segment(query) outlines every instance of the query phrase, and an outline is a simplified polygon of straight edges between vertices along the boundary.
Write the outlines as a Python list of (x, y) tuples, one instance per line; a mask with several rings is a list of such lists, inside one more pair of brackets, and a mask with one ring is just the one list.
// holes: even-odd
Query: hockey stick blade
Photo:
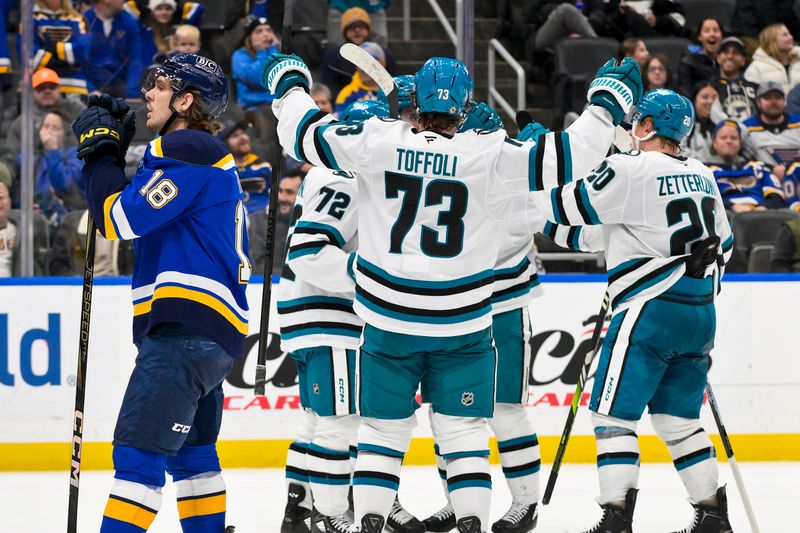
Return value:
[(633, 148), (633, 144), (629, 132), (620, 126), (616, 126), (614, 134), (614, 138), (613, 143), (616, 148), (622, 152), (630, 152)]
[(533, 117), (529, 111), (525, 110), (518, 110), (515, 116), (515, 122), (519, 130), (521, 130), (530, 123), (533, 122)]
[(398, 116), (398, 110), (397, 95), (393, 78), (385, 68), (373, 57), (365, 50), (352, 43), (344, 43), (340, 49), (340, 54), (351, 63), (363, 71), (375, 81), (386, 96), (390, 107), (390, 114), (393, 118)]

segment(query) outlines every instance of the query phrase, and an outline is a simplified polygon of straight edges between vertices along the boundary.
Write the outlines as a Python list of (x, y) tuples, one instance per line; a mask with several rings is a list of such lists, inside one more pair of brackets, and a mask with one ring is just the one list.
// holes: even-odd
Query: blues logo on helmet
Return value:
[(226, 109), (228, 102), (228, 87), (224, 73), (217, 63), (207, 58), (193, 54), (178, 53), (170, 56), (161, 63), (152, 65), (145, 73), (142, 80), (141, 89), (143, 95), (154, 87), (157, 78), (162, 76), (168, 78), (175, 97), (190, 90), (194, 90), (198, 93), (205, 113), (212, 118), (216, 118)]
[(367, 120), (372, 117), (389, 118), (390, 111), (388, 105), (381, 101), (377, 100), (362, 100), (351, 103), (348, 107), (344, 109), (339, 117), (341, 121), (349, 123), (362, 122)]
[(465, 65), (460, 61), (451, 58), (433, 57), (427, 61), (415, 75), (416, 95), (416, 103), (419, 113), (438, 113), (453, 116), (465, 116), (472, 98), (473, 86), (473, 81)]
[(637, 104), (636, 102), (632, 122), (640, 122), (647, 117), (652, 117), (654, 134), (680, 142), (691, 132), (695, 122), (695, 113), (692, 103), (686, 98), (668, 89), (657, 89), (645, 93)]

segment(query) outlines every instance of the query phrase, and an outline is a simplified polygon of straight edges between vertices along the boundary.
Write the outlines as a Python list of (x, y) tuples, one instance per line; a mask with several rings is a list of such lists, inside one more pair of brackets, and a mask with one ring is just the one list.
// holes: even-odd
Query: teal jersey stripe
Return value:
[(360, 338), (361, 332), (357, 331), (342, 329), (329, 328), (309, 327), (311, 328), (300, 329), (289, 332), (281, 332), (281, 337), (287, 340), (299, 337), (317, 334), (321, 334), (341, 336), (353, 338)]
[(450, 454), (445, 454), (441, 456), (446, 459), (451, 459), (467, 457), (487, 457), (490, 455), (490, 451), (488, 450), (479, 450), (459, 452), (455, 452)]
[(348, 299), (323, 296), (309, 296), (282, 301), (278, 301), (277, 304), (278, 309), (286, 308), (301, 305), (321, 303), (332, 303), (351, 306), (352, 301)]
[(491, 312), (491, 305), (488, 304), (474, 311), (452, 316), (441, 317), (435, 316), (413, 315), (387, 309), (380, 306), (369, 301), (357, 293), (356, 300), (357, 301), (372, 311), (381, 315), (407, 322), (442, 324), (454, 324), (464, 322), (478, 318)]
[(365, 443), (359, 443), (357, 448), (358, 452), (365, 451), (391, 457), (400, 458), (404, 457), (404, 452), (392, 449), (387, 447), (376, 445), (369, 444)]
[(561, 136), (561, 140), (563, 148), (564, 180), (564, 184), (567, 184), (573, 181), (573, 174), (571, 150), (568, 132), (564, 131)]
[(532, 288), (530, 284), (528, 286), (520, 288), (519, 290), (513, 292), (507, 293), (497, 297), (493, 296), (491, 300), (493, 304), (495, 304), (509, 300), (515, 298), (523, 296), (529, 293)]
[(538, 436), (535, 434), (502, 441), (498, 441), (497, 445), (498, 449), (513, 446), (520, 444), (525, 444), (538, 445)]
[(363, 478), (355, 476), (352, 481), (353, 486), (362, 485), (377, 486), (395, 490), (397, 490), (400, 484), (398, 483), (383, 479), (367, 477)]
[(301, 145), (302, 140), (301, 136), (301, 132), (305, 126), (308, 121), (315, 115), (320, 111), (317, 109), (311, 109), (305, 114), (298, 124), (296, 132), (296, 140), (294, 150), (294, 155), (298, 155), (302, 154)]
[(333, 155), (332, 151), (329, 144), (325, 138), (325, 134), (326, 130), (333, 126), (341, 126), (341, 123), (331, 123), (319, 127), (317, 133), (317, 138), (321, 147), (325, 154), (331, 166), (335, 170), (341, 170)]
[(643, 291), (652, 286), (657, 284), (665, 279), (671, 275), (681, 264), (681, 262), (670, 269), (666, 271), (652, 279), (644, 283), (637, 287), (626, 295), (624, 299), (619, 301), (615, 303), (614, 307), (630, 299), (637, 294)]
[(345, 240), (337, 228), (329, 225), (316, 222), (299, 220), (297, 224), (297, 228), (305, 228), (315, 230), (326, 231), (332, 233), (336, 239), (337, 243), (340, 248), (344, 246), (346, 241)]
[(387, 280), (395, 284), (410, 288), (431, 289), (439, 289), (457, 287), (468, 284), (489, 279), (494, 277), (494, 270), (485, 270), (469, 276), (447, 281), (436, 281), (414, 280), (398, 277), (389, 273), (359, 256), (357, 260), (358, 265), (368, 270), (374, 274)]
[(294, 251), (290, 251), (287, 257), (289, 261), (308, 255), (313, 255), (318, 253), (323, 247), (322, 245), (318, 247), (305, 248), (298, 250)]
[(551, 189), (550, 198), (551, 205), (553, 212), (556, 224), (565, 225), (564, 218), (565, 218), (559, 209), (557, 201), (557, 195), (561, 190), (561, 188), (555, 188)]
[(637, 258), (639, 259), (631, 259), (621, 263), (607, 272), (609, 278), (615, 276), (619, 272), (635, 265), (638, 263), (643, 263), (648, 259)]
[(536, 155), (538, 143), (538, 139), (537, 138), (536, 143), (529, 151), (528, 158), (528, 171), (529, 191), (535, 191), (539, 190), (536, 181)]
[(467, 480), (454, 483), (448, 485), (448, 491), (452, 491), (466, 488), (484, 488), (491, 489), (492, 486), (491, 481), (476, 479), (472, 480)]
[(582, 179), (577, 185), (582, 203), (583, 207), (587, 213), (590, 219), (590, 223), (595, 225), (602, 224), (596, 211), (592, 206), (585, 185), (585, 183)]
[(529, 259), (525, 256), (518, 264), (512, 267), (501, 269), (496, 269), (494, 272), (496, 276), (502, 276), (508, 274), (514, 273), (522, 269), (526, 264), (530, 263)]

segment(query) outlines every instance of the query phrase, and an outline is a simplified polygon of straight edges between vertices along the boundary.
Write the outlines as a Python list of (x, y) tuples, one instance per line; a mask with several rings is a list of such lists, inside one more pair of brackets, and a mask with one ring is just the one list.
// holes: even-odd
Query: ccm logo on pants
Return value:
[(172, 426), (172, 431), (180, 433), (187, 433), (190, 431), (191, 425), (185, 425), (177, 423), (174, 423), (173, 428)]

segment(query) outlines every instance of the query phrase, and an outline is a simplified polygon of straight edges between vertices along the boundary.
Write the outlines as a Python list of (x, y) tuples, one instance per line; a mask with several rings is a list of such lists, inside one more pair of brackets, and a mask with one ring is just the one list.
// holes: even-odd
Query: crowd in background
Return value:
[[(215, 59), (228, 73), (232, 97), (218, 136), (235, 158), (246, 199), (251, 255), (255, 273), (263, 273), (268, 189), (274, 164), (284, 157), (275, 137), (270, 95), (260, 87), (260, 76), (268, 56), (279, 50), (283, 3), (275, 0), (227, 1), (223, 27), (210, 29), (202, 22), (210, 1), (142, 0), (35, 0), (32, 75), (35, 142), (34, 165), (34, 259), (36, 275), (74, 275), (82, 273), (87, 213), (81, 171), (70, 123), (83, 108), (89, 92), (103, 92), (126, 98), (137, 111), (137, 132), (128, 155), (126, 173), (132, 175), (153, 134), (145, 129), (146, 107), (138, 86), (144, 70), (176, 53), (198, 53)], [(738, 0), (732, 22), (725, 24), (711, 16), (690, 29), (681, 1), (577, 1), (527, 0), (523, 2), (476, 0), (476, 11), (498, 17), (498, 35), (538, 80), (551, 79), (554, 47), (563, 39), (607, 37), (619, 41), (619, 57), (630, 56), (639, 61), (646, 90), (666, 88), (680, 92), (694, 102), (697, 121), (683, 148), (687, 154), (707, 163), (713, 171), (730, 214), (758, 210), (800, 210), (797, 187), (800, 177), (800, 49), (794, 43), (800, 24), (793, 2)], [(318, 15), (328, 33), (303, 47), (315, 72), (312, 96), (321, 110), (337, 113), (356, 100), (379, 98), (379, 89), (373, 80), (340, 56), (338, 48), (345, 41), (361, 46), (395, 75), (400, 72), (389, 48), (388, 0), (328, 0), (328, 11)], [(0, 10), (5, 22), (0, 27), (0, 88), (2, 92), (0, 123), (0, 278), (19, 273), (19, 214), (22, 118), (19, 111), (19, 90), (11, 81), (19, 78), (19, 1), (0, 0)], [(286, 158), (279, 188), (278, 243), (272, 272), (279, 273), (284, 256), (280, 236), (286, 233), (295, 197), (309, 165)], [(123, 275), (131, 273), (134, 252), (130, 243), (99, 239), (97, 244), (96, 275)], [(787, 222), (778, 233), (772, 271), (800, 271), (800, 222)], [(676, 62), (664, 54), (647, 50), (647, 38), (691, 39)]]

